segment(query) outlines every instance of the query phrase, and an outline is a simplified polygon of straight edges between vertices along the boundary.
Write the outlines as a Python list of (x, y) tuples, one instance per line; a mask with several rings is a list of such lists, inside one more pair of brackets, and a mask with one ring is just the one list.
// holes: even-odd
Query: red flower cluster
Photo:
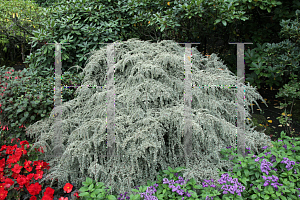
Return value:
[[(30, 172), (34, 169), (31, 165), (32, 161), (26, 160), (25, 158), (24, 166), (21, 166), (20, 159), (22, 155), (27, 155), (27, 152), (23, 146), (28, 145), (25, 147), (29, 148), (29, 144), (26, 140), (21, 142), (20, 141), (21, 148), (17, 148), (16, 144), (13, 146), (9, 146), (3, 145), (0, 151), (0, 157), (2, 151), (6, 150), (5, 154), (11, 154), (7, 160), (4, 158), (0, 160), (0, 200), (4, 200), (7, 196), (8, 192), (13, 189), (19, 191), (17, 197), (19, 198), (20, 190), (24, 191), (24, 185), (29, 193), (29, 194), (33, 195), (29, 200), (37, 200), (36, 195), (40, 193), (42, 189), (42, 187), (38, 182), (34, 183), (32, 177), (36, 180), (43, 178), (43, 169), (49, 170), (49, 163), (40, 160), (33, 162), (33, 166), (35, 166), (36, 173), (32, 173), (25, 175), (20, 174), (22, 168), (24, 167), (26, 173)], [(42, 200), (53, 200), (54, 189), (47, 187), (44, 193)], [(69, 182), (62, 188), (69, 194), (72, 190), (73, 187)], [(19, 185), (19, 187), (15, 187), (11, 188), (15, 182), (11, 179), (7, 177), (10, 175), (15, 179)], [(7, 172), (10, 174), (5, 174), (3, 170), (11, 168), (12, 173), (8, 170)], [(40, 151), (43, 153), (42, 146), (38, 150), (35, 148), (36, 151)], [(59, 200), (67, 200), (68, 198), (61, 197)], [(77, 191), (73, 196), (79, 197)], [(13, 142), (13, 138), (11, 142)]]

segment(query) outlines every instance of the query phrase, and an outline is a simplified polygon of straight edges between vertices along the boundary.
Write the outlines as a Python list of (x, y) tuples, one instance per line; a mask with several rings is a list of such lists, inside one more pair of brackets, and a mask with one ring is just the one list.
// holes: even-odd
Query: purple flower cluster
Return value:
[[(221, 175), (221, 179), (218, 180), (218, 183), (221, 184), (227, 183), (227, 180), (230, 184), (231, 183), (235, 185), (226, 184), (228, 185), (223, 185), (221, 188), (223, 191), (224, 189), (223, 194), (227, 194), (229, 191), (232, 194), (239, 194), (237, 195), (241, 196), (241, 191), (242, 193), (245, 189), (245, 187), (240, 184), (242, 183), (239, 183), (237, 178), (232, 179), (232, 177), (228, 177), (230, 176), (226, 173)], [(203, 180), (206, 181), (202, 183), (202, 185), (204, 188), (210, 186), (207, 184), (205, 184), (210, 182), (210, 180)], [(216, 185), (212, 184), (211, 183), (210, 187), (216, 188)], [(207, 195), (206, 200), (210, 199), (209, 198)], [(213, 179), (211, 179), (211, 182), (213, 182)], [(213, 199), (213, 197), (210, 198)]]
[[(178, 181), (170, 180), (170, 181), (166, 178), (163, 179), (163, 184), (169, 184), (169, 188), (171, 188), (173, 193), (174, 192), (175, 192), (181, 196), (186, 196), (190, 197), (192, 195), (187, 192), (186, 192), (178, 185), (179, 186), (175, 186), (175, 183), (180, 184), (182, 186), (186, 184), (189, 180), (190, 179), (184, 180), (180, 175)], [(155, 187), (153, 186), (158, 187), (158, 184), (153, 184), (155, 185), (148, 188), (147, 189), (146, 193), (142, 193), (141, 196), (141, 197), (145, 197), (145, 200), (157, 200), (157, 197), (151, 196), (153, 194), (157, 191)], [(177, 178), (178, 174), (178, 173), (176, 173), (175, 175)], [(182, 197), (182, 200), (184, 200), (184, 197)], [(147, 194), (148, 192), (149, 196)]]
[[(272, 163), (276, 162), (276, 156), (274, 155), (271, 156), (270, 159), (271, 162), (267, 162), (264, 158), (264, 156), (260, 157), (255, 157), (257, 156), (253, 155), (252, 158), (256, 158), (255, 161), (255, 162), (259, 162), (260, 159), (263, 159), (261, 163), (261, 168), (260, 166), (261, 171), (269, 175), (269, 171), (273, 170), (277, 172), (277, 168), (271, 168), (269, 167), (274, 165)], [(264, 187), (268, 186), (270, 182), (270, 181), (274, 182), (270, 184), (270, 185), (274, 187), (277, 192), (278, 190), (278, 189), (277, 185), (281, 186), (284, 184), (279, 184), (277, 181), (279, 180), (277, 176), (273, 175), (270, 177), (262, 176), (265, 181), (264, 183)], [(290, 160), (288, 158), (284, 157), (282, 161), (279, 163), (283, 163), (286, 164), (287, 171), (291, 170), (293, 167), (291, 166), (296, 164), (295, 163), (295, 162)], [(261, 148), (263, 149), (267, 149), (268, 147), (269, 146), (265, 146)], [(287, 149), (287, 145), (286, 144), (281, 147), (283, 147), (286, 149)], [(271, 154), (271, 152), (266, 152), (265, 155)], [(249, 151), (245, 154), (247, 155), (251, 152)], [(297, 174), (296, 170), (294, 170), (294, 174)], [(225, 148), (230, 149), (232, 146), (228, 147)], [(300, 188), (295, 188), (299, 191), (300, 191)], [(245, 149), (250, 150), (250, 148), (247, 148)], [(293, 145), (292, 143), (292, 147), (296, 147)], [(292, 150), (292, 152), (295, 152), (295, 150)], [(253, 186), (253, 184), (250, 184), (250, 186)], [(283, 140), (279, 140), (277, 141), (281, 141)], [(239, 161), (240, 163), (241, 165), (241, 161)], [(300, 163), (298, 162), (296, 162), (298, 164)], [(256, 189), (257, 189), (260, 191), (257, 187)], [(283, 168), (282, 171), (283, 173)], [(300, 198), (300, 195), (298, 195), (299, 196)]]
[[(235, 197), (236, 194), (240, 196), (245, 189), (245, 187), (239, 183), (237, 178), (232, 178), (228, 173), (224, 173), (218, 181), (217, 181), (220, 185), (217, 186), (213, 184), (213, 179), (209, 180), (205, 180), (202, 184), (203, 188), (214, 188), (218, 190), (218, 191), (223, 190), (224, 195), (231, 193)], [(170, 181), (166, 178), (163, 179), (163, 184), (169, 184), (168, 188), (172, 189), (172, 192), (175, 192), (181, 196), (183, 196), (181, 200), (184, 200), (184, 196), (190, 197), (192, 195), (183, 190), (180, 186), (184, 187), (187, 183), (189, 179), (185, 181), (180, 175), (178, 178), (178, 173), (173, 174), (179, 179), (178, 181), (170, 180)], [(260, 168), (261, 172), (269, 175), (272, 170), (277, 172), (278, 169), (272, 167), (274, 162), (276, 162), (276, 157), (277, 156), (273, 155), (268, 159), (272, 162), (268, 162), (265, 158), (268, 154), (272, 154), (270, 150), (270, 152), (263, 153), (266, 155), (261, 157), (254, 155), (250, 158), (255, 158), (254, 162), (259, 163), (261, 159)], [(271, 176), (260, 176), (264, 179), (263, 186), (265, 187), (270, 186), (274, 187), (277, 192), (278, 190), (278, 186), (284, 186), (278, 183), (279, 178), (275, 175)], [(157, 200), (157, 197), (151, 196), (157, 191), (156, 189), (159, 185), (155, 184), (148, 187), (145, 193), (139, 194), (146, 200)], [(286, 157), (283, 157), (280, 163), (285, 164), (285, 168), (289, 171), (293, 169), (293, 165), (295, 165), (294, 161), (290, 160)], [(120, 200), (130, 199), (130, 197), (126, 197), (127, 191), (122, 198), (122, 195), (123, 194), (119, 194), (121, 197), (117, 198)], [(246, 156), (251, 153), (250, 148), (246, 148), (249, 152), (246, 152)], [(264, 146), (262, 149), (264, 150), (268, 148), (268, 146)], [(287, 146), (286, 144), (282, 146), (287, 150)], [(294, 168), (294, 174), (297, 174), (296, 170)], [(232, 146), (226, 148), (230, 150)], [(207, 195), (206, 200), (210, 199)], [(296, 150), (291, 150), (292, 152), (296, 152)], [(299, 191), (300, 191), (300, 188), (295, 188)], [(176, 183), (181, 185), (175, 186)], [(291, 143), (294, 148), (296, 146)], [(229, 171), (233, 172), (233, 168)], [(251, 188), (254, 184), (250, 184)], [(285, 171), (282, 168), (281, 172)], [(242, 165), (241, 161), (238, 162)], [(233, 158), (229, 159), (233, 161)], [(256, 187), (255, 189), (260, 190)], [(277, 141), (282, 141), (281, 139)], [(300, 162), (295, 162), (298, 164)], [(283, 195), (283, 192), (280, 194)], [(300, 197), (300, 195), (297, 196)], [(213, 197), (210, 198), (213, 199)]]

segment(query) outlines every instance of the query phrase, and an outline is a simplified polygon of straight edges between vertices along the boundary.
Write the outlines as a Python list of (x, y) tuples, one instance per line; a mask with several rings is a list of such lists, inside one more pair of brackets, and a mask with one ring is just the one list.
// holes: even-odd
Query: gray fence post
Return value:
[(191, 78), (192, 77), (191, 70), (192, 63), (190, 62), (192, 53), (191, 48), (191, 44), (201, 44), (199, 43), (177, 43), (180, 44), (185, 44), (185, 55), (184, 59), (185, 71), (185, 82), (184, 80), (185, 88), (184, 100), (185, 108), (184, 106), (185, 111), (184, 122), (185, 122), (184, 139), (184, 151), (185, 157), (191, 157), (192, 151), (192, 134), (191, 113), (192, 90), (191, 92), (192, 87), (192, 83)]
[(238, 78), (237, 83), (237, 99), (238, 103), (237, 108), (237, 152), (245, 157), (245, 137), (243, 133), (245, 132), (245, 106), (244, 102), (245, 96), (245, 88), (243, 92), (243, 88), (242, 85), (244, 84), (245, 80), (245, 73), (244, 52), (244, 45), (247, 44), (254, 44), (252, 43), (228, 43), (231, 44), (237, 44), (237, 74)]
[(55, 129), (55, 135), (53, 140), (54, 147), (52, 150), (52, 155), (49, 156), (53, 158), (53, 159), (56, 158), (61, 157), (64, 149), (63, 143), (60, 136), (62, 132), (61, 128), (62, 124), (62, 120), (61, 116), (62, 112), (58, 107), (62, 105), (61, 92), (61, 76), (62, 72), (61, 69), (62, 65), (61, 58), (61, 44), (71, 44), (69, 43), (45, 43), (48, 44), (55, 44), (55, 85), (54, 89), (55, 93), (54, 100), (54, 107), (55, 113), (54, 117), (56, 117), (54, 125)]

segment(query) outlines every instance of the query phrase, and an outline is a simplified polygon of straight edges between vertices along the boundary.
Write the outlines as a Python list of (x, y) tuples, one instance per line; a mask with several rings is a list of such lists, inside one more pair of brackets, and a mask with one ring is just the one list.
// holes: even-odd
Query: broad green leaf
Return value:
[(216, 19), (214, 25), (215, 25), (221, 21), (221, 19)]
[(18, 109), (17, 112), (18, 113), (22, 112), (22, 109)]
[(224, 20), (222, 20), (223, 25), (226, 26), (227, 24), (228, 23)]
[(25, 117), (24, 117), (19, 121), (22, 123), (26, 120), (27, 116)]
[(30, 114), (27, 112), (26, 112), (24, 113), (24, 117), (26, 117)]

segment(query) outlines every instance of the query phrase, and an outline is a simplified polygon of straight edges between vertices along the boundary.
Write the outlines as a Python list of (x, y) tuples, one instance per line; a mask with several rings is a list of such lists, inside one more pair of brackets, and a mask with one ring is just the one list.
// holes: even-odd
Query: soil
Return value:
[[(10, 67), (13, 67), (15, 71), (17, 71), (21, 70), (21, 72), (24, 68), (28, 68), (28, 64), (26, 64), (21, 61), (17, 61), (13, 66)], [(6, 67), (8, 67), (7, 65)]]
[[(266, 102), (267, 106), (261, 101), (257, 101), (261, 109), (259, 109), (254, 102), (253, 109), (253, 115), (250, 106), (250, 113), (252, 117), (252, 121), (257, 125), (261, 124), (262, 125), (254, 130), (261, 131), (266, 128), (265, 134), (270, 136), (272, 141), (277, 141), (280, 136), (281, 131), (285, 132), (287, 136), (292, 137), (300, 137), (300, 99), (295, 99), (294, 104), (292, 108), (292, 113), (290, 113), (291, 105), (288, 106), (286, 110), (287, 111), (287, 115), (291, 114), (292, 122), (289, 126), (283, 126), (279, 123), (279, 119), (276, 119), (277, 117), (282, 116), (285, 112), (285, 108), (280, 107), (280, 102), (285, 103), (284, 98), (275, 98), (275, 96), (279, 91), (276, 89), (270, 90), (270, 88), (263, 87), (263, 88), (257, 90)], [(290, 129), (295, 132), (290, 134)]]

